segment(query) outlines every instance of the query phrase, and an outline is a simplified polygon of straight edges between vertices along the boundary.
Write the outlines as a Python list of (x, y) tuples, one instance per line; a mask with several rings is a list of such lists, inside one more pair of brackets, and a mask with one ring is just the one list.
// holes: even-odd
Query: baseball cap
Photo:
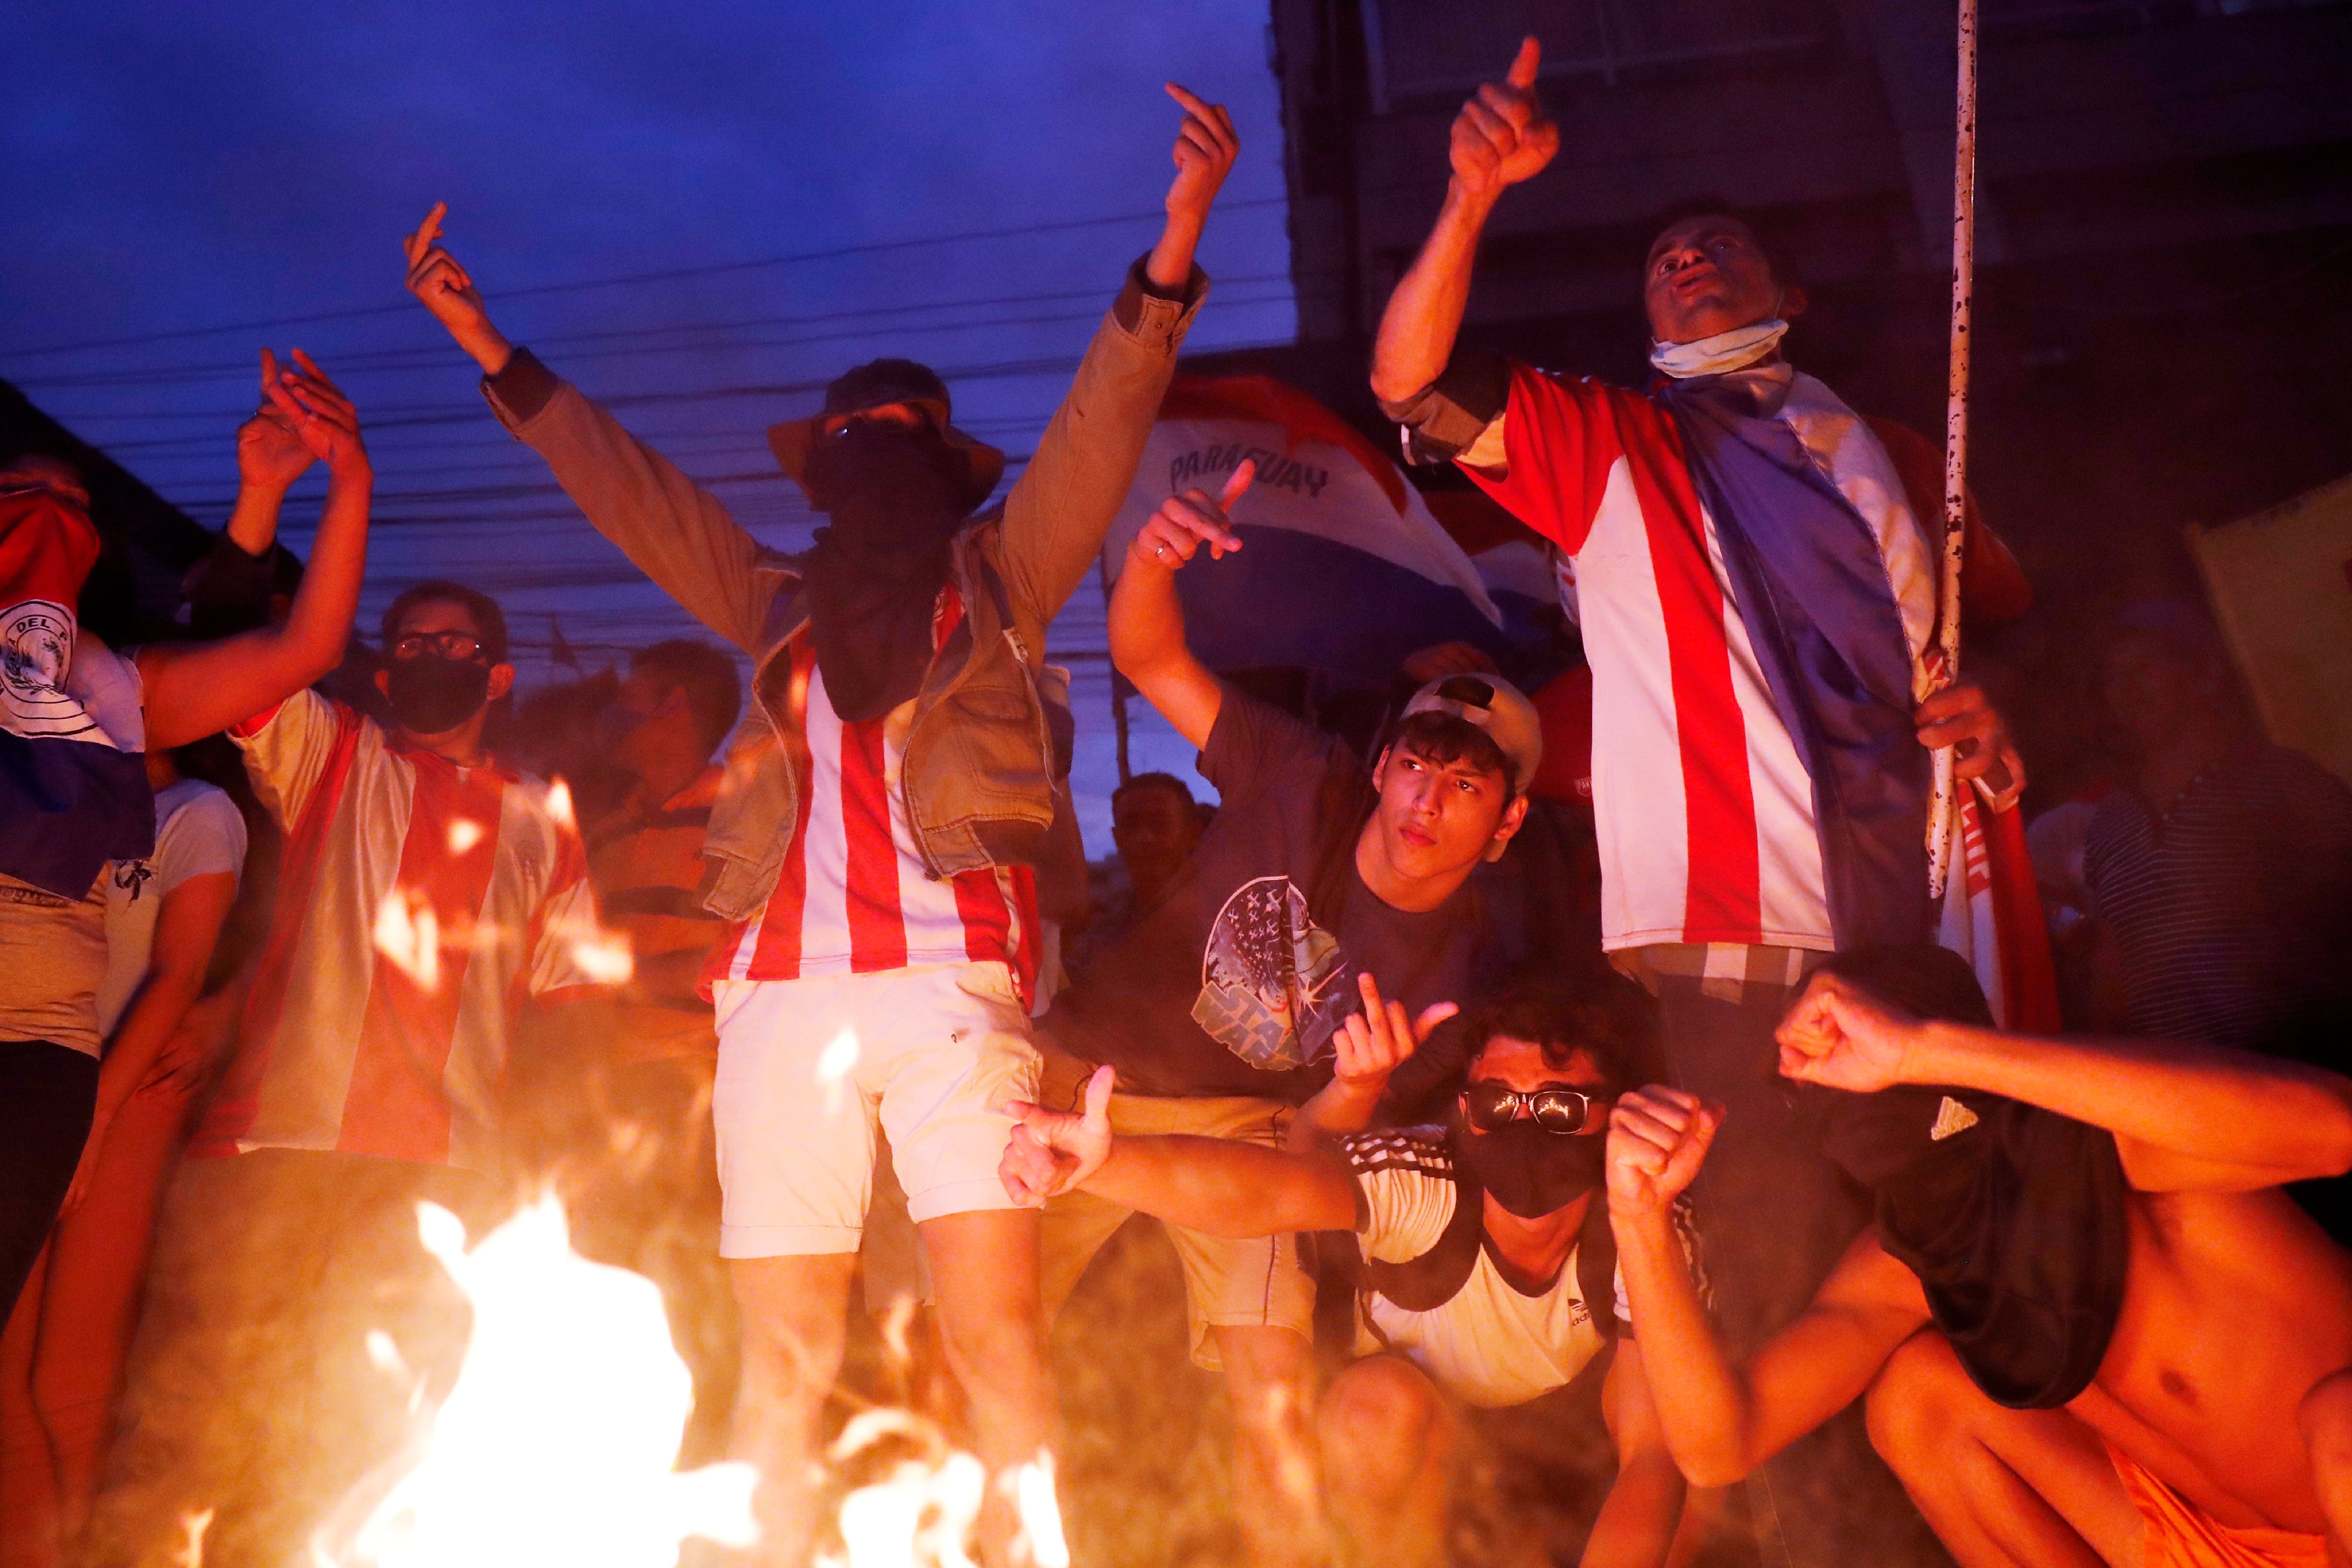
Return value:
[(1403, 716), (1409, 718), (1421, 712), (1438, 712), (1463, 720), (1486, 733), (1511, 763), (1515, 794), (1524, 794), (1537, 774), (1543, 754), (1541, 721), (1534, 704), (1519, 689), (1496, 676), (1455, 673), (1425, 683), (1407, 703)]

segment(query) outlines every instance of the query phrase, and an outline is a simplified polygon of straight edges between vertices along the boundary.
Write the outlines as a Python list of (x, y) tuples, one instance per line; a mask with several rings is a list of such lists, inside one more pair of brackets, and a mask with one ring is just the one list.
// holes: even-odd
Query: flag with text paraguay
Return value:
[(1105, 581), (1115, 583), (1130, 542), (1164, 500), (1195, 487), (1213, 497), (1241, 462), (1255, 459), (1257, 477), (1231, 513), (1244, 549), (1218, 562), (1202, 553), (1178, 576), (1189, 645), (1212, 670), (1282, 667), (1313, 669), (1349, 685), (1386, 685), (1406, 655), (1439, 643), (1462, 640), (1500, 658), (1508, 652), (1504, 618), (1470, 559), (1443, 529), (1397, 465), (1352, 427), (1304, 393), (1270, 377), (1178, 377), (1167, 395), (1127, 501), (1105, 539)]

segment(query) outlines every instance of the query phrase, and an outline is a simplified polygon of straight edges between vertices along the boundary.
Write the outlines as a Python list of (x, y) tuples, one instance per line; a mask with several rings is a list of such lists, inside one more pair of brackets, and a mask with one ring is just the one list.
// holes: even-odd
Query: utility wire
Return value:
[[(501, 299), (517, 299), (682, 279), (940, 246), (1077, 231), (1165, 217), (1161, 208), (1087, 218), (851, 245), (764, 258), (527, 286), (502, 291)], [(396, 303), (304, 313), (148, 334), (43, 345), (0, 352), (2, 361), (257, 331), (330, 321), (354, 320), (409, 311), (418, 308), (413, 300)], [(1228, 201), (1219, 209), (1227, 212), (1287, 205), (1287, 195)]]

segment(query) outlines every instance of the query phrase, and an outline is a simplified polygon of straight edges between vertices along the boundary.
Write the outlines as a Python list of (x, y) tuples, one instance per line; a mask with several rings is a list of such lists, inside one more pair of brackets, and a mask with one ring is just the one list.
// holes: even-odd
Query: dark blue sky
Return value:
[[(573, 641), (634, 643), (684, 629), (683, 620), (551, 492), (542, 466), (499, 433), (474, 393), (471, 369), (403, 290), (399, 239), (436, 198), (452, 204), (447, 233), (508, 331), (597, 396), (693, 394), (624, 405), (624, 416), (779, 544), (805, 539), (806, 515), (763, 447), (763, 426), (815, 401), (730, 390), (819, 380), (877, 353), (924, 357), (950, 376), (960, 423), (1025, 453), (1121, 270), (1157, 231), (1154, 214), (1167, 184), (1176, 111), (1159, 89), (1171, 77), (1232, 108), (1245, 145), (1202, 254), (1218, 284), (1193, 347), (1286, 340), (1292, 331), (1276, 114), (1262, 0), (1144, 6), (1072, 0), (952, 5), (880, 0), (820, 4), (299, 5), (282, 0), (123, 7), (18, 0), (0, 11), (12, 87), (0, 104), (10, 216), (0, 259), (0, 373), (205, 522), (218, 521), (235, 486), (230, 432), (251, 405), (257, 346), (306, 346), (360, 403), (381, 477), (366, 613), (418, 576), (457, 574), (499, 594), (513, 615), (529, 682), (553, 611)], [(1101, 665), (1079, 662), (1083, 795), (1098, 853), (1110, 766)], [(1090, 589), (1056, 626), (1056, 653), (1100, 654), (1102, 610)], [(908, 246), (782, 264), (728, 265), (986, 231), (1003, 237)], [(289, 504), (289, 539), (304, 543), (315, 479)], [(1182, 751), (1162, 733), (1141, 765), (1166, 765)], [(597, 279), (725, 267), (653, 280), (578, 289)], [(373, 312), (266, 328), (238, 325), (331, 312)], [(49, 354), (29, 351), (120, 339), (145, 341)]]

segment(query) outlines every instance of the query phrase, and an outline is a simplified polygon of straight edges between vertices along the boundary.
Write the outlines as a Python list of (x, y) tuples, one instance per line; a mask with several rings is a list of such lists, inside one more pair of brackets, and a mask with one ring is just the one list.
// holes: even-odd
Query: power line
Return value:
[[(503, 291), (500, 298), (509, 300), (681, 279), (932, 247), (1076, 231), (1164, 217), (1163, 208), (1096, 217), (860, 244), (751, 259), (528, 286)], [(320, 311), (162, 332), (1, 351), (0, 361), (210, 336), (331, 321), (353, 320), (409, 311), (418, 308), (413, 300), (398, 303)], [(1233, 212), (1287, 204), (1286, 195), (1226, 202), (1222, 210)]]
[[(536, 347), (732, 331), (776, 326), (806, 326), (863, 319), (882, 319), (956, 310), (1107, 298), (1099, 284), (1085, 288), (1040, 293), (989, 296), (787, 315), (770, 315), (727, 321), (684, 322), (535, 335), (530, 341)], [(220, 374), (250, 376), (257, 373), (254, 360), (247, 358), (237, 361), (100, 371), (80, 375), (19, 377), (17, 385), (29, 387), (56, 387), (142, 382)], [(335, 372), (406, 368), (413, 363), (446, 368), (456, 352), (446, 342), (436, 342), (421, 346), (336, 353)], [(1216, 280), (1224, 289), (1293, 280), (1295, 275), (1287, 271), (1223, 278)], [(934, 323), (937, 331), (977, 323)], [(1256, 300), (1222, 301), (1250, 304)], [(693, 345), (677, 345), (682, 353)]]
[[(693, 344), (646, 344), (593, 349), (562, 356), (569, 362), (645, 355), (710, 353), (767, 348), (790, 347), (830, 342), (1064, 323), (1095, 318), (1096, 310), (1031, 315), (990, 317), (969, 321), (860, 326), (825, 332)], [(130, 369), (21, 379), (18, 386), (54, 391), (123, 385), (164, 385), (255, 377), (255, 367), (242, 363), (156, 370)], [(338, 375), (445, 373), (450, 368), (450, 354), (442, 350), (430, 361), (394, 365), (358, 365), (346, 359), (331, 373)], [(1284, 303), (1291, 297), (1286, 293), (1230, 300), (1223, 303), (1239, 306)], [(1097, 297), (1100, 290), (1085, 290), (1086, 297)]]

